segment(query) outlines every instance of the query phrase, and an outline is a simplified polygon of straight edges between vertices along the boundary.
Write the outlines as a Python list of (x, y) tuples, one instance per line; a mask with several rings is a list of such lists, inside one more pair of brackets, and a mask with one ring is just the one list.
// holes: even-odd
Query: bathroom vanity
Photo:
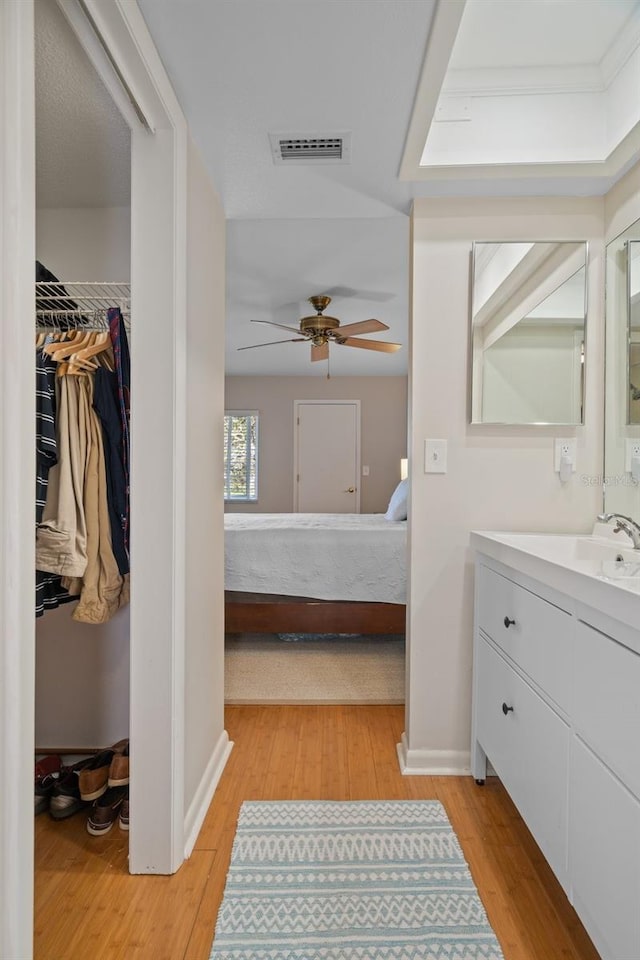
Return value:
[(485, 781), (488, 760), (509, 793), (604, 960), (638, 960), (640, 956), (640, 552), (628, 548), (623, 537), (613, 540), (600, 537), (526, 534), (472, 533), (471, 542), (476, 554), (473, 702), (471, 770), (479, 785)]

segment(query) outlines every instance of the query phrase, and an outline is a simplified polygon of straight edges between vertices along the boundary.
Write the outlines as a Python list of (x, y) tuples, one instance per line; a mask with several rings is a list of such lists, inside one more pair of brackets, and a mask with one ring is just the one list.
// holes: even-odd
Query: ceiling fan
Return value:
[(398, 351), (402, 344), (375, 340), (361, 340), (356, 337), (360, 335), (390, 329), (387, 325), (376, 319), (370, 319), (341, 326), (338, 318), (324, 315), (324, 311), (331, 301), (331, 297), (324, 295), (318, 295), (307, 298), (316, 311), (315, 315), (307, 316), (300, 319), (298, 328), (288, 326), (272, 321), (250, 321), (257, 323), (265, 323), (300, 335), (294, 338), (258, 344), (237, 348), (243, 350), (289, 342), (311, 342), (311, 361), (329, 360), (329, 343), (333, 342), (341, 345), (390, 353)]

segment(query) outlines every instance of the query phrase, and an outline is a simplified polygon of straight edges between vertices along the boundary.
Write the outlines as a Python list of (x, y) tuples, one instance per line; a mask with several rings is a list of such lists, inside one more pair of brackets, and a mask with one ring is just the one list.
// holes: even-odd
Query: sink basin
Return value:
[(493, 537), (507, 546), (524, 551), (547, 561), (594, 576), (610, 579), (640, 579), (640, 551), (603, 537), (588, 535), (493, 533)]

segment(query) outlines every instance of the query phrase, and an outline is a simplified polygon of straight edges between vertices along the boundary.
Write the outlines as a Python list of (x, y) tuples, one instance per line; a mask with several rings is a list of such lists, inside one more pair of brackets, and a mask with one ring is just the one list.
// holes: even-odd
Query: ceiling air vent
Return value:
[(269, 134), (273, 163), (283, 165), (292, 164), (343, 164), (350, 163), (351, 145), (351, 133), (342, 133), (322, 136), (301, 134)]

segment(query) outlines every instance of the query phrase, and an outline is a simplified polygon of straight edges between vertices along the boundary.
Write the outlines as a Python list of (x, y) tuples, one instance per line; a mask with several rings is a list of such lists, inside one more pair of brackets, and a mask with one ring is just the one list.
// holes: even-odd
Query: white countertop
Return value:
[[(598, 535), (519, 533), (495, 531), (471, 531), (470, 543), (473, 549), (580, 602), (635, 629), (640, 631), (640, 551), (633, 549), (625, 534), (612, 536), (611, 528), (598, 524), (594, 529)], [(620, 555), (624, 562), (619, 565), (614, 561)]]

